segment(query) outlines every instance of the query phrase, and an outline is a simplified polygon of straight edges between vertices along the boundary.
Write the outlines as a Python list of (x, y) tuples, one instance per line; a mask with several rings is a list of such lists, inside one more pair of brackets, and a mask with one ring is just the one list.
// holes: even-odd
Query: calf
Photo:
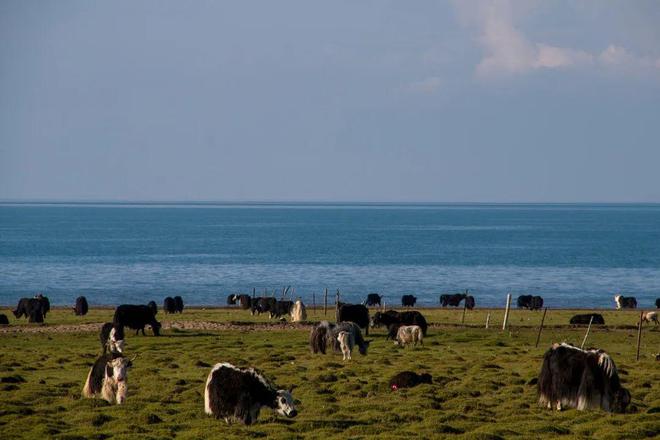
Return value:
[(7, 316), (4, 314), (0, 314), (0, 325), (9, 325), (9, 322)]
[(659, 324), (658, 317), (658, 313), (656, 312), (647, 312), (642, 315), (642, 322), (647, 322), (649, 323), (654, 322), (654, 326)]
[(218, 363), (213, 367), (206, 380), (204, 396), (204, 403), (205, 413), (218, 419), (223, 418), (228, 424), (232, 418), (238, 420), (248, 426), (257, 420), (261, 408), (265, 406), (271, 408), (281, 415), (292, 418), (297, 415), (291, 391), (278, 390), (259, 373), (251, 368), (244, 369), (238, 368), (228, 363)]
[(457, 307), (463, 299), (465, 299), (467, 295), (465, 294), (444, 294), (440, 296), (440, 303), (443, 307), (450, 306)]
[[(594, 324), (599, 325), (604, 325), (605, 323), (603, 316), (599, 314), (595, 313), (591, 313), (587, 314), (581, 314), (573, 316), (570, 320), (570, 325), (589, 325), (590, 321)], [(593, 322), (591, 320), (593, 316)]]
[(181, 296), (175, 296), (174, 299), (175, 308), (175, 312), (180, 313), (182, 313), (184, 308), (184, 305), (183, 300)]
[(411, 371), (404, 371), (397, 374), (390, 379), (389, 384), (390, 388), (394, 391), (398, 390), (400, 388), (407, 388), (416, 386), (420, 384), (425, 383), (432, 384), (432, 377), (429, 373), (418, 374)]
[(402, 306), (405, 307), (414, 307), (416, 303), (417, 298), (415, 296), (411, 295), (403, 295), (401, 299)]
[(88, 374), (82, 393), (83, 397), (92, 398), (100, 394), (103, 399), (111, 403), (123, 404), (126, 400), (127, 388), (127, 370), (132, 366), (132, 362), (135, 358), (129, 360), (119, 353), (103, 354), (95, 361)]
[(16, 318), (20, 318), (24, 316), (28, 318), (28, 322), (33, 323), (44, 323), (44, 303), (40, 299), (34, 298), (21, 298), (19, 301), (17, 306), (13, 313)]
[(147, 303), (147, 307), (149, 307), (152, 311), (154, 316), (157, 315), (158, 310), (157, 305), (155, 301), (150, 301)]
[(520, 295), (517, 299), (517, 308), (523, 308), (531, 310), (538, 310), (542, 308), (544, 302), (542, 297), (540, 296), (524, 295)]
[(611, 357), (605, 351), (592, 349), (584, 350), (563, 343), (554, 345), (545, 353), (541, 370), (538, 381), (539, 405), (560, 411), (564, 407), (571, 407), (580, 410), (601, 408), (609, 412), (624, 412), (631, 399), (630, 392), (621, 386), (616, 367)]
[(618, 310), (624, 308), (636, 308), (637, 306), (637, 302), (635, 297), (625, 297), (621, 295), (617, 295), (613, 298), (616, 304), (616, 309)]
[(156, 320), (152, 310), (147, 305), (119, 305), (115, 311), (113, 320), (113, 324), (120, 325), (136, 330), (136, 336), (141, 330), (143, 335), (145, 335), (144, 328), (146, 325), (150, 325), (154, 335), (159, 337), (161, 324)]
[(76, 316), (83, 316), (87, 314), (88, 312), (89, 306), (88, 308), (88, 303), (85, 296), (79, 296), (76, 300), (74, 309), (73, 310)]
[(344, 331), (340, 331), (337, 336), (337, 339), (339, 343), (341, 351), (343, 355), (343, 360), (351, 360), (351, 353), (353, 349), (355, 342), (353, 336), (350, 332)]
[[(417, 325), (421, 327), (424, 336), (426, 337), (428, 325), (423, 315), (417, 311), (398, 312), (393, 310), (389, 310), (386, 312), (379, 312), (375, 313), (371, 321), (371, 326), (376, 327), (383, 325), (391, 329), (394, 325), (398, 330), (398, 326), (403, 325)], [(387, 337), (395, 339), (396, 335), (396, 330), (395, 332)]]
[(163, 309), (166, 314), (172, 314), (176, 313), (176, 305), (174, 299), (174, 298), (167, 296), (164, 300), (163, 305)]
[(371, 293), (367, 295), (367, 298), (363, 304), (369, 307), (374, 306), (380, 306), (382, 298), (379, 294), (375, 293)]
[(108, 322), (103, 325), (99, 336), (102, 347), (102, 353), (105, 354), (109, 348), (110, 353), (124, 353), (125, 340), (124, 329), (123, 325), (118, 325)]
[(368, 337), (368, 329), (370, 321), (369, 318), (369, 311), (365, 305), (342, 304), (339, 308), (337, 315), (337, 321), (342, 322), (346, 321), (355, 323), (361, 328), (365, 328), (365, 333)]
[(399, 345), (404, 347), (411, 344), (414, 346), (416, 346), (418, 342), (423, 346), (423, 336), (422, 331), (420, 327), (416, 325), (412, 325), (410, 326), (400, 326), (397, 331), (395, 345)]
[(295, 302), (291, 312), (291, 322), (299, 322), (307, 320), (307, 315), (305, 306), (303, 302), (299, 299)]

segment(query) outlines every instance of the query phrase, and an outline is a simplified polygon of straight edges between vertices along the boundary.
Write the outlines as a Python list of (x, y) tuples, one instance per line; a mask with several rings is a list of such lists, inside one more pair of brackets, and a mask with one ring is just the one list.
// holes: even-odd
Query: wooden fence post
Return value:
[(507, 325), (508, 321), (510, 307), (511, 301), (511, 293), (507, 294), (506, 308), (505, 311), (504, 320), (502, 328), (502, 330), (506, 330)]
[(462, 315), (461, 324), (464, 324), (467, 307), (467, 299), (468, 291), (466, 288), (465, 294), (466, 296), (464, 300), (464, 306)]
[(638, 327), (637, 341), (636, 356), (636, 360), (639, 361), (640, 349), (641, 338), (642, 326), (642, 318), (645, 312), (641, 311), (640, 316)]
[(536, 340), (535, 347), (538, 347), (539, 341), (540, 341), (541, 333), (543, 329), (545, 316), (546, 316), (547, 308), (546, 306), (544, 309), (544, 311), (542, 317), (542, 318)]
[(487, 315), (486, 320), (485, 328), (488, 329), (489, 329), (490, 317), (491, 316), (490, 311)]
[(325, 290), (324, 299), (324, 316), (327, 316), (327, 305), (328, 293), (328, 289), (326, 286)]
[(591, 326), (593, 321), (593, 315), (592, 313), (588, 327), (581, 345), (579, 349), (583, 349), (590, 331)]
[(336, 292), (335, 305), (335, 321), (338, 322), (339, 322), (339, 306), (340, 292), (338, 288)]

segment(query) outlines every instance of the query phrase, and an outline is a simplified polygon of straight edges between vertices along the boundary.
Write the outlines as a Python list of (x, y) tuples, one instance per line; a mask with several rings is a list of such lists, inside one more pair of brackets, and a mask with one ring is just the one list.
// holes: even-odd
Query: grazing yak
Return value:
[(157, 305), (155, 301), (149, 301), (147, 304), (147, 305), (152, 311), (155, 317), (156, 314), (157, 316), (158, 310)]
[(414, 372), (410, 371), (404, 371), (397, 374), (390, 379), (389, 384), (391, 390), (395, 391), (401, 388), (408, 388), (416, 386), (420, 384), (425, 383), (432, 384), (432, 377), (429, 373), (418, 374)]
[(135, 358), (129, 359), (118, 353), (103, 354), (95, 361), (88, 374), (82, 393), (83, 397), (92, 398), (100, 394), (103, 399), (111, 403), (123, 404), (126, 400), (127, 388), (127, 370), (132, 366), (132, 362)]
[(467, 295), (465, 299), (465, 307), (469, 310), (473, 310), (475, 306), (476, 302), (474, 297), (470, 295)]
[(411, 295), (403, 295), (401, 298), (401, 302), (403, 307), (414, 307), (416, 303), (417, 298), (415, 296)]
[(278, 301), (273, 297), (259, 297), (255, 298), (251, 305), (251, 311), (254, 316), (255, 312), (258, 316), (262, 313), (269, 313), (270, 318), (275, 310), (276, 305)]
[(291, 312), (291, 322), (299, 322), (307, 320), (306, 308), (303, 302), (299, 299), (295, 302)]
[(467, 295), (463, 293), (459, 294), (444, 294), (440, 296), (440, 304), (444, 307), (449, 306), (458, 307), (461, 301), (466, 298)]
[(555, 344), (545, 353), (541, 370), (538, 380), (539, 404), (548, 408), (560, 411), (565, 407), (571, 407), (580, 410), (601, 408), (609, 412), (624, 412), (631, 399), (630, 393), (621, 385), (615, 364), (611, 357), (604, 351), (595, 349), (583, 350), (568, 344)]
[(625, 297), (621, 295), (617, 295), (613, 297), (616, 304), (616, 309), (618, 310), (624, 308), (633, 308), (633, 309), (637, 307), (637, 301), (635, 297)]
[(349, 304), (341, 304), (338, 310), (337, 317), (337, 322), (342, 322), (347, 321), (352, 322), (365, 329), (365, 335), (368, 335), (368, 329), (370, 321), (369, 316), (369, 312), (366, 306), (358, 304), (357, 305)]
[(89, 309), (88, 303), (86, 297), (84, 296), (78, 296), (80, 297), (76, 298), (75, 306), (73, 310), (76, 316), (83, 316), (87, 314)]
[(43, 323), (45, 315), (43, 301), (37, 298), (21, 298), (18, 303), (16, 308), (13, 313), (16, 318), (20, 318), (24, 316), (28, 318), (28, 322), (33, 323)]
[(160, 332), (161, 324), (156, 320), (152, 310), (147, 305), (125, 305), (127, 304), (118, 306), (114, 313), (113, 324), (120, 325), (136, 330), (136, 336), (141, 330), (143, 335), (145, 335), (144, 328), (147, 324), (150, 326), (155, 336), (159, 336)]
[(251, 368), (244, 369), (238, 368), (228, 363), (218, 363), (213, 367), (206, 380), (204, 395), (204, 405), (205, 413), (218, 419), (223, 418), (228, 424), (232, 418), (249, 426), (257, 420), (261, 407), (271, 408), (281, 415), (291, 418), (297, 415), (293, 398), (290, 391), (278, 390), (261, 374)]
[(381, 304), (382, 296), (376, 293), (368, 293), (367, 298), (363, 304), (367, 306), (367, 307), (376, 306), (381, 306)]
[(178, 313), (182, 313), (184, 308), (184, 305), (183, 300), (181, 296), (175, 296), (174, 298), (175, 308), (175, 312)]
[(340, 332), (344, 331), (349, 333), (353, 340), (354, 344), (358, 346), (360, 354), (365, 355), (367, 354), (368, 347), (371, 341), (363, 339), (359, 326), (352, 322), (341, 322), (337, 324), (333, 324), (326, 321), (321, 321), (317, 326), (313, 327), (310, 333), (310, 348), (313, 353), (319, 353), (326, 354), (328, 346), (332, 347), (333, 351), (338, 352), (342, 349), (337, 338)]
[(7, 316), (4, 314), (0, 314), (0, 325), (9, 325), (9, 322)]
[(601, 314), (593, 313), (586, 314), (579, 314), (572, 317), (569, 322), (572, 325), (588, 325), (593, 317), (592, 324), (600, 325), (604, 325), (605, 323), (603, 316)]
[(418, 342), (423, 346), (423, 335), (421, 327), (416, 325), (412, 325), (408, 326), (403, 325), (398, 327), (396, 338), (394, 344), (404, 347), (411, 344), (414, 346), (416, 346)]
[(371, 320), (371, 327), (377, 327), (384, 324), (390, 331), (388, 338), (394, 339), (396, 336), (396, 329), (401, 325), (418, 325), (422, 330), (423, 335), (426, 337), (428, 325), (423, 315), (417, 311), (398, 312), (394, 310), (388, 310), (387, 312), (376, 312)]
[(337, 336), (337, 340), (338, 340), (343, 357), (343, 360), (351, 360), (351, 353), (354, 347), (355, 343), (353, 336), (350, 332), (344, 331), (340, 331)]
[(105, 354), (108, 350), (112, 353), (124, 353), (125, 340), (124, 327), (119, 325), (109, 322), (102, 325), (99, 337), (102, 347), (102, 353)]
[(524, 295), (520, 295), (517, 299), (517, 308), (523, 308), (531, 310), (538, 310), (542, 308), (544, 302), (542, 297), (540, 296)]
[(651, 311), (653, 312), (647, 312), (643, 314), (642, 318), (642, 322), (654, 323), (654, 325), (658, 325), (659, 323), (658, 318), (658, 314), (659, 313)]
[(167, 296), (164, 300), (163, 305), (163, 309), (166, 314), (172, 314), (176, 313), (176, 307), (175, 303), (174, 298)]

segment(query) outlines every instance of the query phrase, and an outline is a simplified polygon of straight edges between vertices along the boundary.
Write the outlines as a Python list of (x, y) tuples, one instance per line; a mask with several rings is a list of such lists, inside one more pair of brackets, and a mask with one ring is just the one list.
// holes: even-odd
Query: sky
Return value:
[(559, 202), (660, 202), (660, 2), (656, 1), (337, 1), (144, 1), (3, 0), (0, 4), (0, 200), (249, 201)]

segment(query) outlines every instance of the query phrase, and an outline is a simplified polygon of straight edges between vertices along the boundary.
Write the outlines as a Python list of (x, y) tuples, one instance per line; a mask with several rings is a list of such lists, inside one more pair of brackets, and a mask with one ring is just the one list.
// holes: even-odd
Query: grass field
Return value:
[[(162, 337), (127, 335), (127, 355), (140, 354), (128, 376), (129, 390), (127, 404), (114, 407), (101, 400), (81, 399), (80, 394), (88, 369), (100, 350), (97, 331), (77, 331), (75, 325), (110, 321), (112, 309), (96, 309), (84, 318), (74, 317), (70, 310), (56, 309), (49, 314), (43, 333), (20, 332), (34, 327), (23, 322), (0, 330), (0, 438), (188, 439), (303, 438), (459, 438), (482, 439), (513, 438), (648, 438), (660, 435), (660, 365), (652, 355), (660, 351), (660, 330), (647, 325), (643, 333), (640, 360), (635, 362), (637, 311), (602, 311), (608, 326), (593, 328), (586, 345), (605, 348), (616, 361), (622, 380), (633, 396), (631, 414), (574, 411), (553, 412), (536, 406), (536, 388), (528, 382), (538, 374), (543, 353), (553, 341), (580, 344), (586, 330), (565, 325), (575, 311), (549, 309), (539, 349), (534, 347), (541, 312), (512, 310), (509, 330), (501, 332), (502, 310), (467, 311), (465, 327), (460, 326), (462, 310), (423, 309), (431, 326), (423, 348), (401, 349), (386, 341), (384, 329), (375, 329), (369, 337), (374, 340), (366, 357), (355, 353), (352, 362), (342, 362), (340, 354), (311, 355), (307, 343), (309, 328), (274, 325), (267, 328), (247, 323), (269, 321), (266, 317), (253, 317), (247, 312), (222, 309), (188, 309), (180, 316), (157, 315), (165, 325)], [(203, 413), (203, 386), (211, 365), (223, 361), (259, 368), (280, 387), (296, 386), (293, 393), (298, 402), (299, 416), (288, 420), (264, 409), (258, 422), (249, 427), (212, 419)], [(434, 384), (393, 392), (386, 387), (389, 377), (406, 369), (433, 374)], [(228, 330), (180, 330), (180, 322), (216, 323), (241, 322)], [(310, 321), (323, 319), (321, 310), (310, 312)], [(491, 329), (483, 329), (487, 313), (491, 313)]]

